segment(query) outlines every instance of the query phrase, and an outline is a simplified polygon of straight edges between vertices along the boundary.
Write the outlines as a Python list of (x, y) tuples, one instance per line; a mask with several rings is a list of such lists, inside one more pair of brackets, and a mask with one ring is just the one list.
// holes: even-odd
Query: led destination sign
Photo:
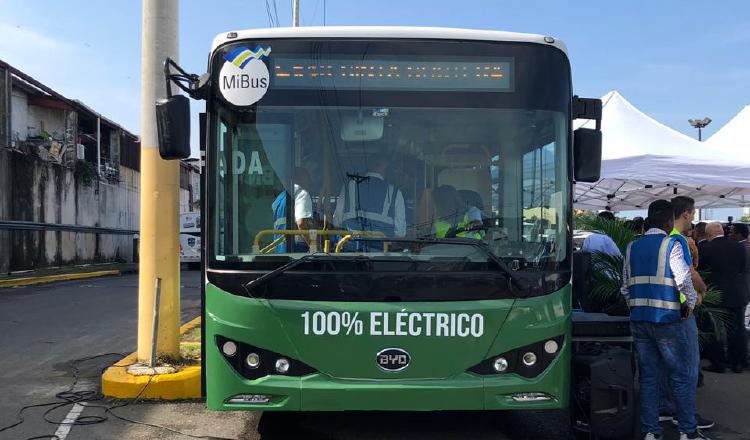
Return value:
[(311, 63), (309, 58), (280, 56), (272, 58), (272, 88), (283, 89), (332, 89), (456, 91), (512, 91), (513, 60), (509, 58), (487, 59), (476, 61), (472, 59), (428, 60), (424, 61), (400, 59), (384, 60), (327, 59), (317, 63)]

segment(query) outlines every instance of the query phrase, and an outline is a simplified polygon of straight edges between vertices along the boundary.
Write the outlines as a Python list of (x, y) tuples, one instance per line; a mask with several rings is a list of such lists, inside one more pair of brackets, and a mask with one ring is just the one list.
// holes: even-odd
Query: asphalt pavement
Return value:
[[(66, 405), (29, 408), (22, 413), (25, 422), (14, 428), (0, 433), (0, 439), (21, 439), (56, 434), (61, 439), (183, 439), (188, 437), (265, 440), (286, 439), (470, 439), (566, 440), (571, 438), (566, 414), (559, 412), (527, 413), (505, 412), (427, 412), (405, 413), (366, 412), (346, 413), (292, 413), (208, 412), (202, 402), (120, 402), (106, 399), (87, 402), (82, 406)], [(59, 402), (55, 395), (70, 389), (74, 379), (73, 361), (98, 355), (104, 355), (75, 363), (78, 379), (73, 392), (100, 391), (100, 375), (103, 368), (135, 349), (137, 325), (137, 274), (129, 275), (73, 281), (0, 290), (0, 428), (18, 420), (18, 411), (23, 406)], [(750, 425), (744, 401), (750, 393), (750, 371), (743, 374), (706, 374), (706, 386), (699, 391), (698, 405), (702, 415), (717, 419), (717, 425), (711, 432), (712, 438), (722, 440), (750, 440)], [(183, 323), (200, 314), (199, 290), (200, 276), (198, 271), (184, 271), (182, 277), (181, 306)], [(80, 411), (77, 421), (90, 424), (72, 426), (58, 423)], [(665, 440), (677, 439), (677, 433), (670, 429)]]

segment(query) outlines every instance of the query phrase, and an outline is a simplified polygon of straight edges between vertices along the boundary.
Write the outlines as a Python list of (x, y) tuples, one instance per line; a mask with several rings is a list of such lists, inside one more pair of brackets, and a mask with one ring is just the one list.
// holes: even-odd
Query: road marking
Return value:
[(60, 424), (54, 435), (60, 440), (65, 440), (71, 430), (73, 425), (83, 411), (84, 406), (78, 403), (74, 403), (71, 409), (64, 420)]

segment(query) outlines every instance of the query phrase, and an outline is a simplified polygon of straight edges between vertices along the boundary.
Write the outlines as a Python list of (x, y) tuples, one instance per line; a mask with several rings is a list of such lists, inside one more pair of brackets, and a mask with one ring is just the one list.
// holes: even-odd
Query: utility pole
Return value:
[(180, 286), (178, 221), (179, 199), (179, 161), (164, 160), (159, 156), (155, 110), (156, 99), (167, 97), (163, 68), (166, 57), (178, 61), (178, 24), (179, 0), (142, 0), (141, 114), (140, 239), (138, 331), (138, 348), (137, 355), (139, 362), (147, 362), (151, 355), (153, 331), (156, 280), (160, 278), (160, 292), (156, 346), (158, 355), (179, 357), (179, 342), (178, 337), (180, 309), (179, 290)]
[(293, 0), (293, 27), (299, 27), (299, 0)]
[(712, 122), (712, 119), (708, 117), (704, 117), (703, 119), (689, 119), (688, 121), (690, 125), (698, 130), (698, 140), (702, 142), (702, 129), (704, 128)]

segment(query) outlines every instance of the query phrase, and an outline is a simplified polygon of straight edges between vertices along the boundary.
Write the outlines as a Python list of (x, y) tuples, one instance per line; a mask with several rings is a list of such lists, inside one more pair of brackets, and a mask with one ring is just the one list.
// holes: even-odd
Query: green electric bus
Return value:
[[(327, 27), (247, 30), (218, 35), (212, 44), (206, 76), (188, 75), (168, 59), (165, 74), (192, 97), (207, 100), (202, 143), (205, 149), (203, 226), (204, 260), (204, 361), (206, 404), (212, 410), (449, 410), (556, 409), (568, 406), (571, 377), (571, 338), (572, 182), (598, 180), (601, 149), (600, 101), (573, 97), (570, 66), (564, 44), (553, 37), (492, 31), (401, 27)], [(186, 155), (187, 97), (172, 94), (158, 104), (161, 155), (167, 159)], [(597, 129), (571, 129), (575, 118), (597, 119)], [(386, 196), (368, 188), (373, 179), (385, 183)], [(384, 206), (381, 213), (361, 207), (376, 198)]]

